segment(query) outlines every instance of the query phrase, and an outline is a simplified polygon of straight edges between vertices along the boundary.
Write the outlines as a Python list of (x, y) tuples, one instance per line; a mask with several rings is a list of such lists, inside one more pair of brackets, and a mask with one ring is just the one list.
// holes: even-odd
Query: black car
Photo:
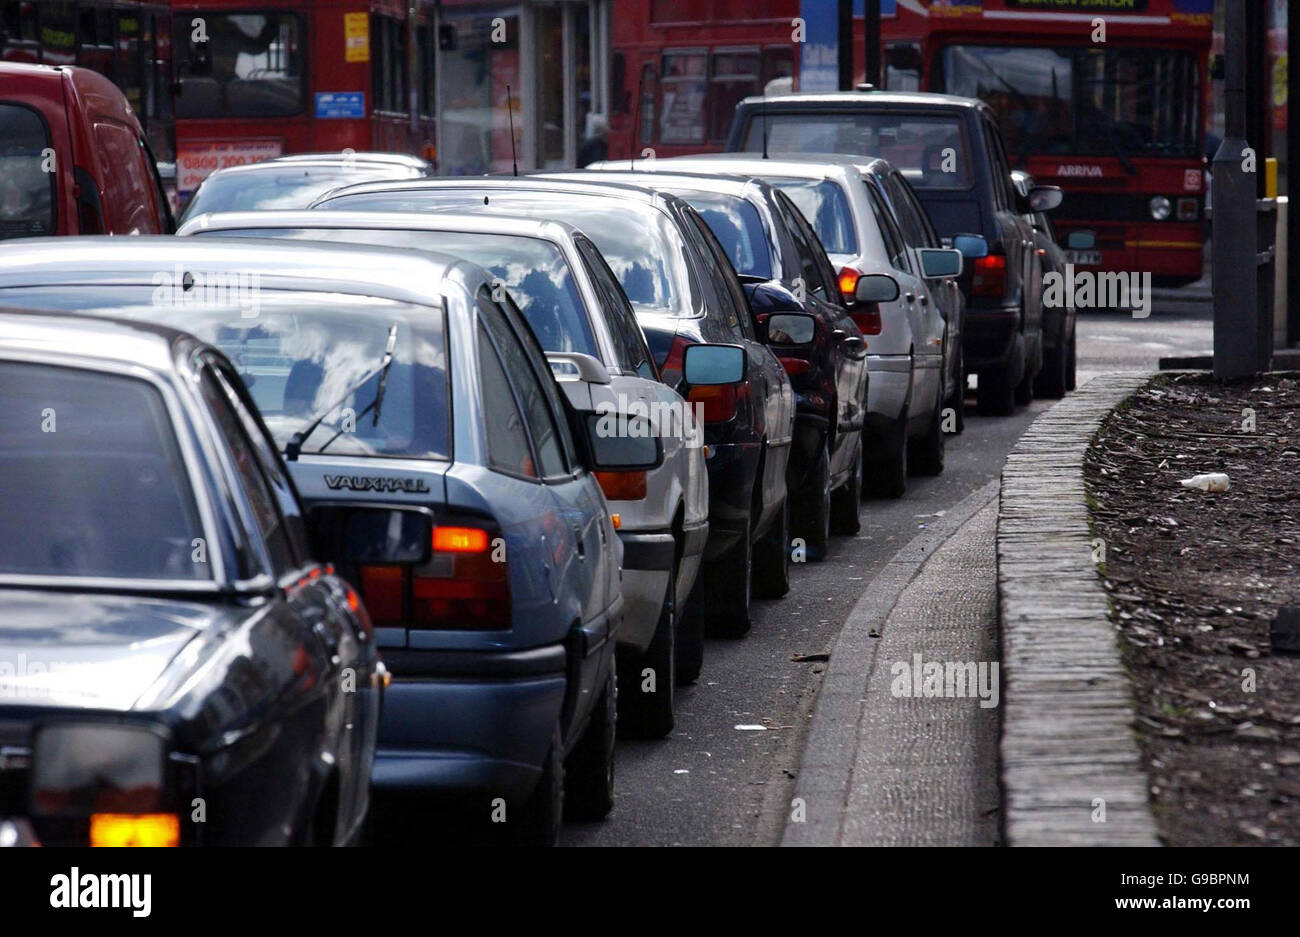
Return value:
[[(596, 244), (630, 300), (663, 380), (702, 412), (710, 491), (709, 530), (702, 567), (677, 636), (677, 682), (694, 681), (701, 667), (703, 624), (719, 635), (740, 636), (750, 630), (750, 592), (773, 598), (788, 592), (790, 562), (786, 473), (793, 433), (794, 399), (789, 377), (764, 343), (731, 263), (706, 222), (683, 198), (615, 183), (565, 181), (541, 176), (512, 178), (440, 179), (406, 183), (367, 183), (339, 191), (315, 204), (316, 209), (469, 212), (561, 219), (581, 229)], [(695, 343), (734, 344), (746, 350), (746, 373), (739, 385), (689, 386), (683, 378), (684, 349)]]
[[(1052, 303), (1050, 290), (1045, 289), (1043, 308), (1044, 365), (1036, 379), (1034, 391), (1037, 397), (1059, 399), (1076, 386), (1076, 313), (1070, 291), (1066, 291), (1066, 302)], [(1051, 219), (1043, 211), (1025, 215), (1032, 227), (1036, 248), (1043, 266), (1044, 276), (1053, 273), (1064, 281), (1073, 271), (1067, 264), (1067, 256), (1057, 239)], [(1027, 199), (1035, 186), (1034, 178), (1022, 170), (1013, 170), (1012, 175), (1018, 192)]]
[(963, 278), (968, 306), (963, 343), (966, 370), (978, 374), (978, 409), (984, 414), (1003, 414), (1032, 399), (1034, 380), (1042, 365), (1042, 269), (1026, 214), (1050, 210), (1062, 201), (1057, 187), (1034, 187), (1026, 198), (1016, 190), (994, 113), (988, 105), (976, 99), (929, 93), (864, 91), (749, 97), (738, 104), (726, 147), (731, 152), (828, 153), (882, 157), (902, 171), (924, 206), (937, 233), (947, 241), (962, 233), (981, 234), (988, 243), (988, 255), (974, 259), (969, 278)]
[(868, 406), (867, 343), (845, 304), (837, 276), (816, 234), (786, 193), (760, 179), (737, 175), (618, 170), (607, 162), (596, 171), (549, 177), (621, 182), (679, 196), (691, 204), (718, 238), (741, 280), (763, 337), (789, 375), (796, 399), (795, 439), (789, 463), (792, 533), (805, 541), (807, 558), (820, 561), (826, 555), (830, 533), (857, 534), (863, 479), (863, 429)]
[(308, 533), (341, 537), (352, 547), (388, 556), (389, 545), (376, 535), (396, 512), (361, 509), (304, 519), (295, 489), (245, 388), (224, 355), (185, 333), (120, 321), (74, 316), (0, 313), (0, 588), (0, 814), (50, 845), (344, 844), (357, 841), (367, 809), (384, 675), (372, 626), (356, 592), (313, 556)]

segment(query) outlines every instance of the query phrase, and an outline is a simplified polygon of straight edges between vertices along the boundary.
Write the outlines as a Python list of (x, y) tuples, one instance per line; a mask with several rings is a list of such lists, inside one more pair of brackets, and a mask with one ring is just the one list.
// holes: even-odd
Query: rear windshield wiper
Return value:
[[(386, 391), (386, 380), (392, 361), (397, 335), (397, 323), (392, 323), (389, 328), (384, 355), (379, 365), (369, 371), (345, 391), (338, 400), (315, 414), (307, 427), (293, 434), (285, 448), (284, 453), (287, 460), (296, 461), (301, 452), (302, 444), (321, 424), (328, 415), (343, 404), (358, 390), (377, 375), (380, 379), (375, 399), (357, 416), (362, 416), (374, 409), (373, 425), (377, 425), (384, 395)], [(346, 430), (340, 429), (316, 451), (321, 453)]]

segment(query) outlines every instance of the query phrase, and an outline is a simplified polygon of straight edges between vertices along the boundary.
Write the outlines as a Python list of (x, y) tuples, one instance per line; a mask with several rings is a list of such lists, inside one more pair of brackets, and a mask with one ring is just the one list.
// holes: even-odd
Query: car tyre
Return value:
[(979, 372), (977, 391), (977, 413), (986, 416), (1008, 416), (1014, 411), (1015, 401), (1015, 387), (1012, 383), (1009, 371), (1004, 367)]
[(564, 810), (565, 774), (560, 731), (558, 724), (554, 730), (552, 741), (542, 766), (542, 773), (533, 792), (522, 807), (518, 823), (511, 823), (507, 814), (507, 828), (513, 832), (513, 840), (521, 845), (548, 846), (558, 845), (560, 828)]
[[(864, 497), (901, 498), (906, 491), (909, 442), (907, 428), (907, 415), (905, 411), (890, 431), (891, 435), (895, 437), (892, 441), (895, 452), (884, 461), (865, 461), (864, 466)], [(864, 450), (864, 460), (868, 453)]]
[(1020, 406), (1026, 406), (1033, 402), (1036, 376), (1030, 372), (1027, 361), (1025, 371), (1019, 383), (1014, 388), (1014, 404)]
[(704, 633), (712, 637), (739, 638), (747, 634), (751, 626), (750, 609), (752, 570), (752, 517), (746, 516), (743, 529), (737, 542), (722, 556), (703, 567), (692, 595), (693, 604), (704, 615)]
[(790, 588), (790, 562), (789, 497), (788, 495), (770, 529), (753, 547), (751, 594), (759, 598), (776, 599), (786, 595)]
[(849, 481), (844, 484), (832, 494), (831, 515), (831, 532), (836, 535), (849, 536), (857, 534), (861, 528), (860, 516), (863, 482), (863, 467), (862, 452), (865, 445), (860, 433), (854, 458), (855, 472)]
[(799, 499), (799, 511), (794, 527), (795, 536), (803, 538), (806, 545), (806, 558), (819, 563), (825, 559), (829, 546), (831, 506), (830, 468), (828, 444), (819, 446), (819, 451), (807, 477)]
[[(618, 655), (619, 683), (617, 714), (619, 735), (630, 738), (655, 739), (666, 737), (674, 727), (674, 688), (677, 677), (676, 669), (678, 616), (676, 612), (676, 566), (671, 571), (659, 622), (650, 644), (644, 652), (629, 651)], [(643, 687), (646, 669), (653, 671), (654, 683), (653, 692), (644, 692)]]
[(1067, 371), (1067, 390), (1072, 391), (1076, 389), (1077, 373), (1077, 333), (1072, 329), (1069, 345), (1069, 349)]
[(563, 814), (566, 819), (591, 821), (605, 818), (614, 807), (614, 769), (617, 726), (617, 708), (618, 686), (615, 666), (610, 662), (604, 689), (592, 712), (587, 726), (570, 755), (564, 770), (564, 787)]
[(943, 472), (945, 452), (945, 434), (943, 430), (942, 388), (940, 388), (939, 397), (936, 401), (926, 434), (917, 443), (911, 450), (909, 469), (913, 475), (936, 476)]
[(946, 402), (946, 406), (952, 409), (955, 415), (955, 433), (960, 434), (964, 432), (964, 420), (966, 385), (966, 375), (964, 363), (964, 351), (958, 351), (959, 357), (956, 369), (956, 385), (952, 393)]
[(1049, 351), (1045, 356), (1043, 369), (1035, 379), (1033, 390), (1035, 396), (1047, 399), (1059, 399), (1065, 396), (1069, 386), (1070, 350), (1068, 343), (1064, 340), (1054, 349)]

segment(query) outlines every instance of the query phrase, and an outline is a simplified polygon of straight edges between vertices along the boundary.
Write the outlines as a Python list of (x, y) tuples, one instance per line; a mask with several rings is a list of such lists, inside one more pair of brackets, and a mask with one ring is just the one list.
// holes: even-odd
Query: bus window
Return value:
[(645, 146), (652, 144), (655, 138), (657, 113), (656, 102), (658, 80), (655, 67), (647, 62), (642, 68), (639, 93), (639, 121), (640, 127), (638, 145)]
[(79, 12), (79, 27), (77, 61), (80, 66), (90, 68), (116, 81), (117, 77), (115, 70), (112, 12), (108, 9), (96, 8), (82, 8)]
[(662, 123), (659, 133), (659, 141), (664, 144), (704, 144), (706, 135), (705, 118), (705, 100), (707, 92), (708, 53), (701, 50), (672, 50), (664, 52), (662, 57), (663, 89), (661, 109)]
[(372, 110), (406, 114), (409, 108), (408, 97), (408, 81), (409, 73), (407, 65), (408, 50), (407, 33), (404, 23), (392, 17), (376, 14), (372, 18), (371, 32), (372, 40)]
[(142, 105), (142, 95), (144, 83), (144, 60), (140, 53), (140, 14), (135, 11), (119, 11), (117, 15), (117, 42), (116, 83), (123, 92), (133, 109), (143, 120), (147, 120), (147, 114)]
[(884, 87), (890, 90), (901, 91), (919, 91), (922, 67), (922, 54), (920, 44), (915, 42), (895, 42), (886, 45), (884, 58), (885, 70)]
[(436, 67), (434, 37), (432, 25), (420, 25), (417, 30), (418, 104), (418, 111), (421, 116), (434, 117), (436, 108)]
[(783, 78), (791, 78), (794, 74), (794, 54), (792, 46), (769, 46), (762, 51), (762, 85), (765, 90), (769, 83), (775, 80)]
[(708, 104), (709, 110), (709, 140), (716, 143), (725, 142), (736, 106), (742, 98), (760, 93), (760, 55), (758, 49), (717, 51), (713, 55)]
[(41, 63), (48, 65), (76, 65), (76, 5), (68, 0), (41, 4), (40, 15)]
[[(260, 12), (256, 13), (206, 13), (201, 17), (177, 16), (175, 26), (179, 91), (175, 104), (178, 118), (193, 118), (232, 116), (287, 116), (302, 112), (304, 104), (304, 66), (303, 29), (300, 17), (289, 12)], [(202, 31), (190, 25), (194, 19), (202, 20)]]

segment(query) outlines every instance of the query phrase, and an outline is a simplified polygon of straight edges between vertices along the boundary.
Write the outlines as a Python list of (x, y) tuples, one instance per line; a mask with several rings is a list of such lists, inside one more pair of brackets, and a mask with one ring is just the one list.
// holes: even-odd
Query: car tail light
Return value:
[(647, 473), (643, 471), (600, 471), (593, 473), (607, 499), (617, 501), (643, 500), (647, 494)]
[(971, 285), (972, 296), (1002, 298), (1005, 293), (1006, 271), (1006, 256), (999, 254), (990, 254), (975, 260)]
[(850, 267), (844, 267), (839, 274), (839, 287), (842, 294), (846, 301), (851, 304), (855, 302), (857, 283), (861, 276), (860, 271)]
[(688, 396), (688, 402), (694, 404), (701, 403), (704, 423), (714, 423), (727, 422), (735, 416), (738, 396), (735, 385), (706, 385), (691, 387)]
[(877, 304), (865, 304), (861, 310), (856, 309), (849, 314), (863, 335), (879, 335), (883, 329), (883, 320)]
[(811, 363), (805, 359), (789, 357), (778, 357), (778, 360), (789, 376), (798, 376), (808, 373), (812, 367)]
[(177, 847), (180, 841), (180, 825), (178, 816), (174, 814), (111, 814), (97, 813), (91, 815), (89, 837), (91, 847)]
[(448, 524), (436, 526), (432, 536), (432, 554), (428, 563), (415, 569), (395, 566), (363, 566), (360, 570), (361, 585), (372, 622), (379, 626), (405, 626), (415, 628), (461, 630), (508, 630), (513, 623), (508, 578), (508, 565), (503, 542), (493, 531), (484, 527)]

